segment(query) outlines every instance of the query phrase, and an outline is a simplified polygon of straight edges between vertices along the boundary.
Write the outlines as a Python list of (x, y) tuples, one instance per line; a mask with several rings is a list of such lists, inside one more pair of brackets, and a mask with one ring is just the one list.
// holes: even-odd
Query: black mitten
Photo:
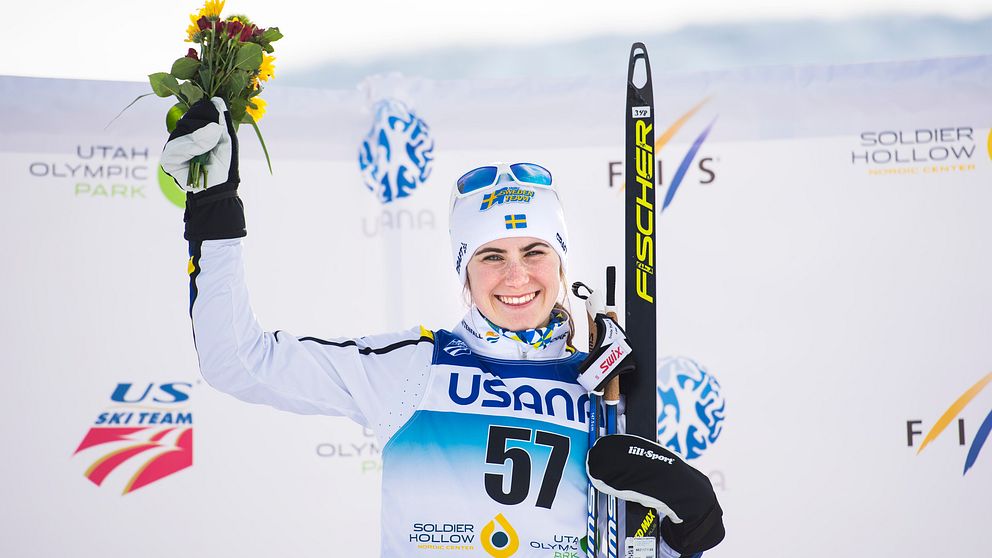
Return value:
[[(246, 235), (243, 205), (236, 192), (240, 181), (238, 163), (238, 142), (229, 111), (221, 98), (215, 97), (209, 100), (204, 99), (193, 104), (178, 122), (163, 150), (161, 162), (164, 171), (172, 177), (178, 186), (187, 192), (186, 211), (184, 217), (186, 224), (185, 238), (191, 241), (242, 237)], [(202, 168), (206, 175), (206, 189), (187, 183), (190, 165), (195, 159), (202, 160)]]
[(654, 442), (633, 435), (620, 434), (599, 437), (587, 455), (587, 472), (591, 482), (601, 492), (657, 510), (664, 518), (661, 523), (661, 534), (668, 545), (685, 556), (707, 550), (717, 545), (725, 535), (722, 519), (722, 512), (708, 477), (686, 463), (676, 454)]

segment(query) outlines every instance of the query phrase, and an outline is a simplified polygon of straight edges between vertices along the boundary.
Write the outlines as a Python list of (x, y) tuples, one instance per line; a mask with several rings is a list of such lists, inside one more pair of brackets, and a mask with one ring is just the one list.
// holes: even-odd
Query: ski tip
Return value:
[[(650, 85), (650, 65), (646, 46), (642, 43), (636, 42), (632, 44), (628, 64), (628, 83), (637, 90), (641, 90)], [(639, 66), (638, 62), (643, 62), (643, 74), (638, 75), (638, 79), (635, 82), (635, 72)]]

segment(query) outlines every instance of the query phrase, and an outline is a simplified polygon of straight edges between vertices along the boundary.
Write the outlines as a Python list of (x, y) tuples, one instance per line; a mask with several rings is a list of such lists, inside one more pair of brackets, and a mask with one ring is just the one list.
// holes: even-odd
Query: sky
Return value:
[[(617, 33), (669, 31), (690, 25), (798, 19), (834, 20), (884, 14), (941, 15), (965, 19), (992, 15), (990, 0), (810, 0), (798, 1), (746, 0), (696, 0), (692, 3), (672, 0), (609, 0), (578, 9), (575, 0), (504, 0), (490, 4), (462, 0), (330, 2), (282, 0), (228, 0), (223, 14), (245, 13), (262, 27), (278, 26), (286, 37), (277, 44), (277, 71), (298, 72), (322, 62), (359, 63), (384, 56), (408, 54), (423, 49), (468, 46), (540, 44)], [(184, 42), (188, 16), (203, 5), (198, 2), (139, 2), (120, 0), (52, 0), (16, 2), (4, 9), (9, 23), (3, 27), (8, 44), (15, 44), (14, 55), (0, 57), (0, 75), (133, 81), (144, 81), (147, 74), (166, 70), (190, 45)]]

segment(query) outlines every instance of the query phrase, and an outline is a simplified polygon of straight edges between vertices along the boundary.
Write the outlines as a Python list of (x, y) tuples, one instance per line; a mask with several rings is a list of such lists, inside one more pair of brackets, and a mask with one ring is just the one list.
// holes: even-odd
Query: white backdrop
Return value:
[[(992, 401), (992, 389), (977, 389), (950, 411), (946, 431), (931, 430), (953, 403), (992, 371), (992, 267), (988, 247), (992, 201), (992, 56), (863, 66), (764, 68), (696, 75), (655, 75), (657, 138), (675, 124), (671, 140), (661, 146), (660, 201), (694, 142), (712, 123), (660, 223), (660, 355), (691, 357), (718, 380), (726, 407), (719, 434), (692, 463), (711, 476), (725, 511), (728, 539), (708, 556), (987, 556), (988, 501), (992, 491), (992, 448), (981, 451)], [(377, 556), (379, 453), (372, 437), (342, 418), (296, 416), (241, 403), (200, 383), (188, 320), (188, 289), (181, 212), (161, 190), (156, 170), (168, 102), (146, 98), (105, 129), (118, 110), (147, 89), (141, 84), (0, 77), (0, 162), (7, 199), (0, 207), (4, 247), (3, 371), (1, 556)], [(303, 336), (357, 335), (412, 327), (451, 328), (464, 309), (448, 250), (446, 214), (450, 183), (467, 169), (492, 160), (540, 162), (554, 172), (571, 226), (571, 280), (601, 281), (603, 265), (620, 263), (622, 252), (622, 119), (625, 84), (592, 81), (440, 82), (390, 76), (370, 78), (355, 92), (270, 88), (269, 113), (261, 123), (274, 163), (270, 176), (250, 129), (241, 133), (243, 191), (248, 217), (247, 257), (255, 310), (265, 326)], [(364, 184), (357, 154), (383, 98), (401, 102), (428, 126), (434, 146), (429, 177), (407, 196), (383, 204)], [(121, 426), (146, 426), (185, 414), (193, 424), (154, 424), (194, 430), (192, 452), (159, 445), (111, 470), (98, 486), (83, 476), (107, 469), (110, 452), (134, 445), (133, 437), (76, 451), (102, 413), (150, 413)], [(193, 463), (122, 495), (150, 457), (170, 451)]]

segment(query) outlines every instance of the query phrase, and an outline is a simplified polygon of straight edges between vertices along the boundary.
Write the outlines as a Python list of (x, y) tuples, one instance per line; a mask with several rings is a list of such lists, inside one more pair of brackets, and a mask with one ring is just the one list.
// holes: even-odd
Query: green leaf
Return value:
[(206, 65), (201, 65), (199, 71), (199, 76), (200, 78), (199, 83), (203, 85), (203, 87), (208, 88), (212, 85), (212, 77)]
[(173, 64), (170, 73), (178, 80), (188, 80), (195, 76), (200, 66), (200, 61), (187, 57), (183, 57), (176, 60)]
[(149, 81), (154, 93), (160, 97), (168, 97), (174, 95), (179, 95), (179, 84), (175, 77), (168, 73), (161, 72), (148, 75)]
[(239, 70), (235, 70), (228, 78), (223, 87), (225, 98), (232, 99), (238, 97), (242, 97), (245, 90), (248, 84), (249, 76), (248, 72)]
[(229, 110), (233, 122), (242, 122), (247, 113), (246, 112), (246, 100), (239, 98), (235, 98), (230, 103)]
[(104, 131), (115, 121), (128, 109), (138, 101), (142, 98), (154, 94), (152, 93), (147, 93), (138, 96), (130, 103), (125, 107), (105, 126)]
[(197, 85), (191, 82), (187, 81), (180, 86), (180, 91), (187, 101), (190, 106), (203, 98), (205, 94), (203, 90)]
[(271, 27), (264, 30), (261, 36), (262, 40), (268, 42), (273, 42), (283, 38), (283, 36), (277, 27)]
[(262, 147), (270, 173), (270, 174), (274, 173), (272, 171), (271, 162), (264, 140), (255, 120), (249, 115), (247, 115), (248, 121), (254, 129)]
[(234, 69), (248, 70), (252, 71), (258, 69), (262, 62), (262, 50), (261, 46), (255, 43), (247, 42), (241, 45), (236, 55)]

